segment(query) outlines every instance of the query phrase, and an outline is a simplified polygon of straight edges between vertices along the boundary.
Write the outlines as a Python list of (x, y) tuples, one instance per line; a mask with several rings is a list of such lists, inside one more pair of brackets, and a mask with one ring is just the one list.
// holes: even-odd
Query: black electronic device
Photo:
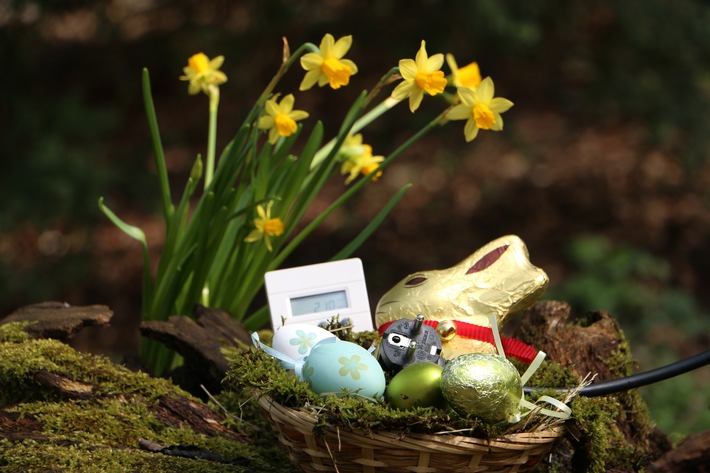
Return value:
[(377, 358), (384, 370), (394, 374), (405, 366), (418, 362), (430, 362), (444, 366), (445, 360), (441, 357), (442, 343), (439, 335), (434, 328), (423, 323), (424, 315), (417, 315), (415, 319), (400, 319), (390, 324), (384, 332), (377, 354)]

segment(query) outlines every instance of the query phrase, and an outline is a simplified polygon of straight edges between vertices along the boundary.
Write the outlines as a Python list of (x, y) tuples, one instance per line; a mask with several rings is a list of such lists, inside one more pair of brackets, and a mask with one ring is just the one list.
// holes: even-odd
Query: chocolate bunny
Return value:
[(375, 312), (375, 321), (380, 331), (389, 323), (402, 318), (414, 319), (418, 314), (423, 314), (429, 325), (434, 325), (442, 338), (443, 346), (442, 356), (448, 360), (460, 354), (474, 352), (495, 353), (494, 345), (472, 335), (477, 327), (490, 327), (489, 315), (495, 315), (499, 326), (506, 322), (510, 315), (523, 311), (542, 295), (548, 285), (548, 278), (545, 272), (531, 264), (526, 246), (520, 238), (514, 235), (506, 235), (485, 245), (455, 266), (442, 270), (422, 271), (408, 275), (381, 297)]

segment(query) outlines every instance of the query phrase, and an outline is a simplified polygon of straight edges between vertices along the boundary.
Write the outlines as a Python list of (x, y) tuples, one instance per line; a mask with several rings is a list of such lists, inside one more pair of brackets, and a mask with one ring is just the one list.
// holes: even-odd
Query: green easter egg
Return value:
[(442, 407), (446, 404), (441, 391), (441, 379), (443, 368), (437, 364), (428, 362), (419, 362), (406, 366), (393, 377), (386, 390), (386, 400), (394, 407), (401, 410), (405, 410), (415, 407)]

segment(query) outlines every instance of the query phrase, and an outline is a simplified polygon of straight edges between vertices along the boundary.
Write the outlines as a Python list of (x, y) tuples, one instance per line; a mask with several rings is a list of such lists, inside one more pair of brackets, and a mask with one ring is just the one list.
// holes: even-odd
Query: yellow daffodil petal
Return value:
[(470, 108), (474, 106), (477, 100), (476, 95), (473, 89), (465, 88), (459, 88), (457, 91), (457, 95), (458, 95), (462, 103), (463, 104)]
[(257, 229), (253, 229), (244, 240), (246, 242), (252, 243), (260, 239), (262, 235), (262, 232)]
[(457, 80), (460, 85), (457, 86), (472, 88), (478, 86), (482, 80), (480, 72), (480, 68), (476, 62), (473, 62), (458, 70), (456, 74)]
[(269, 143), (274, 144), (278, 141), (279, 136), (279, 132), (278, 127), (274, 126), (269, 130), (268, 141)]
[(492, 131), (501, 131), (503, 128), (503, 119), (501, 115), (497, 113), (495, 115), (495, 123), (491, 128)]
[(391, 97), (395, 100), (400, 101), (404, 99), (411, 94), (412, 90), (414, 87), (413, 80), (412, 82), (408, 82), (400, 82), (391, 93)]
[(331, 50), (331, 54), (337, 58), (340, 59), (347, 53), (350, 48), (352, 44), (352, 35), (348, 35), (342, 37), (335, 42)]
[(446, 60), (452, 72), (452, 81), (454, 86), (458, 87), (475, 88), (481, 81), (480, 69), (477, 63), (473, 62), (461, 68), (459, 68), (453, 55), (451, 54), (446, 54)]
[(332, 52), (335, 42), (334, 37), (328, 33), (324, 35), (319, 46), (320, 53), (325, 57), (334, 54)]
[(402, 76), (404, 80), (410, 81), (414, 80), (418, 71), (418, 69), (415, 61), (411, 59), (403, 59), (399, 61), (399, 71)]
[(319, 70), (311, 70), (306, 73), (299, 87), (299, 90), (302, 91), (308, 90), (314, 86), (318, 82), (321, 75)]
[(309, 117), (308, 113), (302, 110), (294, 110), (290, 112), (289, 116), (295, 121), (300, 121), (305, 119)]
[(444, 58), (443, 54), (439, 53), (428, 58), (426, 62), (426, 69), (429, 71), (436, 71), (442, 68), (444, 62)]
[(267, 218), (267, 212), (270, 213), (272, 202), (267, 203), (267, 210), (266, 212), (262, 205), (257, 205), (257, 212), (260, 218), (263, 219)]
[(281, 113), (287, 114), (291, 112), (293, 108), (295, 102), (295, 98), (293, 94), (289, 94), (285, 96), (284, 96), (279, 105), (279, 106)]
[(498, 97), (493, 99), (488, 103), (489, 107), (493, 112), (498, 113), (502, 113), (510, 109), (514, 104), (510, 100), (503, 98)]
[(416, 54), (415, 58), (415, 62), (418, 70), (426, 69), (428, 57), (425, 46), (425, 41), (422, 39), (420, 48)]
[(272, 118), (276, 115), (281, 112), (281, 107), (277, 104), (276, 97), (272, 99), (268, 100), (265, 104), (265, 111), (267, 115), (272, 117)]
[(264, 115), (259, 118), (258, 124), (258, 128), (263, 129), (269, 129), (273, 127), (274, 125), (274, 117), (269, 115)]
[(458, 104), (451, 109), (447, 112), (446, 117), (450, 120), (461, 120), (470, 118), (472, 111), (471, 113), (472, 108), (465, 104)]
[(340, 62), (351, 69), (351, 75), (355, 75), (358, 71), (357, 65), (352, 61), (347, 59), (341, 59)]
[(474, 140), (477, 136), (479, 129), (476, 125), (475, 121), (473, 119), (469, 119), (466, 123), (464, 129), (465, 140), (468, 142)]
[(221, 55), (216, 57), (209, 61), (209, 68), (213, 70), (217, 70), (220, 69), (224, 62), (224, 57), (225, 56)]
[(300, 59), (301, 66), (307, 71), (310, 71), (314, 69), (319, 69), (323, 62), (323, 56), (314, 52), (310, 52), (302, 56)]
[(494, 85), (492, 79), (489, 77), (484, 78), (476, 88), (475, 91), (477, 101), (484, 102), (489, 102), (493, 99), (494, 95)]
[(409, 97), (409, 108), (412, 113), (416, 111), (419, 107), (423, 98), (424, 91), (419, 88), (413, 88), (413, 89)]
[(188, 86), (188, 94), (191, 95), (195, 95), (199, 93), (202, 89), (201, 85), (197, 82), (190, 82)]

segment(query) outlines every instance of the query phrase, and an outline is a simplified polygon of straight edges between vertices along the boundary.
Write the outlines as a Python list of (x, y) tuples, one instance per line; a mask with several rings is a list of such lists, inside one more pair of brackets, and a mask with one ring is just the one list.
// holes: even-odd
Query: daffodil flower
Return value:
[(350, 77), (358, 72), (358, 68), (354, 62), (343, 58), (350, 48), (352, 43), (352, 35), (344, 36), (336, 41), (331, 34), (326, 34), (321, 41), (318, 52), (310, 52), (301, 57), (300, 62), (302, 67), (307, 71), (300, 85), (300, 91), (311, 89), (316, 83), (321, 87), (328, 83), (332, 89), (336, 89), (349, 84)]
[[(384, 160), (384, 156), (372, 156), (372, 146), (366, 144), (362, 144), (362, 134), (358, 134), (347, 137), (339, 152), (339, 157), (342, 161), (341, 170), (341, 175), (349, 174), (344, 184), (349, 184), (359, 175), (366, 176), (373, 172)], [(372, 177), (372, 181), (377, 181), (382, 174), (381, 170)]]
[(301, 110), (293, 110), (295, 100), (293, 94), (288, 94), (278, 103), (278, 95), (268, 100), (265, 104), (265, 114), (261, 116), (257, 125), (261, 129), (269, 130), (269, 136), (268, 141), (272, 144), (276, 143), (279, 137), (286, 137), (291, 135), (296, 131), (297, 127), (296, 122), (305, 119), (310, 115), (306, 112)]
[(444, 62), (444, 58), (443, 54), (435, 54), (429, 58), (425, 46), (425, 41), (421, 41), (421, 46), (414, 59), (403, 59), (399, 61), (399, 70), (404, 80), (393, 90), (391, 97), (395, 100), (400, 101), (409, 96), (409, 109), (413, 112), (419, 107), (425, 92), (432, 96), (434, 96), (443, 92), (447, 83), (443, 71), (440, 70)]
[(254, 225), (256, 228), (243, 240), (249, 243), (255, 242), (263, 238), (266, 247), (269, 252), (273, 251), (270, 238), (273, 236), (278, 237), (284, 233), (284, 224), (280, 218), (271, 218), (271, 208), (273, 201), (268, 203), (265, 210), (262, 205), (257, 205), (257, 209), (258, 217), (254, 219)]
[(461, 87), (474, 88), (480, 84), (482, 80), (479, 67), (477, 63), (473, 62), (459, 69), (458, 66), (453, 55), (447, 53), (446, 60), (448, 65), (452, 72), (453, 84), (457, 88)]
[(227, 81), (227, 77), (223, 72), (219, 70), (224, 61), (224, 56), (218, 56), (211, 60), (203, 52), (192, 55), (188, 60), (188, 65), (183, 68), (184, 75), (180, 76), (180, 80), (189, 81), (188, 92), (191, 96), (197, 94), (201, 91), (208, 95), (211, 94), (211, 87), (216, 87)]
[(467, 120), (464, 129), (465, 140), (469, 142), (476, 138), (479, 129), (498, 131), (503, 130), (503, 120), (500, 114), (508, 110), (514, 105), (510, 100), (494, 96), (494, 85), (491, 77), (487, 77), (474, 89), (462, 87), (457, 90), (461, 103), (455, 106), (446, 114), (446, 118), (453, 120)]

